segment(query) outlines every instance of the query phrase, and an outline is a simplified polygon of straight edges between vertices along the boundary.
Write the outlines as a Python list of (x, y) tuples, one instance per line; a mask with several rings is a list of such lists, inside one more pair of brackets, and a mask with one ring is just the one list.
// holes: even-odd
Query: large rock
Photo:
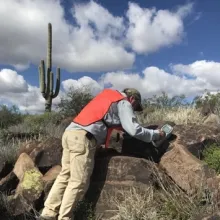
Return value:
[(22, 180), (25, 172), (29, 170), (31, 170), (35, 168), (35, 165), (33, 161), (30, 157), (30, 156), (25, 153), (22, 153), (17, 160), (14, 167), (13, 171), (20, 181)]
[(13, 165), (7, 161), (7, 158), (0, 154), (0, 179), (4, 177), (10, 173), (13, 168)]
[(8, 175), (0, 180), (0, 192), (7, 192), (7, 194), (11, 194), (16, 188), (18, 183), (19, 183), (19, 179), (17, 177), (14, 173), (15, 172), (10, 172)]
[[(173, 134), (177, 137), (173, 143), (174, 146), (177, 143), (182, 145), (186, 147), (193, 155), (200, 159), (202, 158), (202, 152), (205, 147), (209, 144), (213, 143), (214, 142), (219, 142), (220, 144), (220, 127), (211, 125), (207, 125), (201, 124), (202, 125), (194, 124), (190, 124), (186, 125), (177, 125), (174, 127)], [(172, 148), (172, 143), (171, 146)]]
[(62, 168), (60, 165), (57, 165), (53, 167), (48, 171), (47, 172), (43, 177), (42, 179), (44, 184), (44, 193), (45, 195), (44, 198), (45, 201), (51, 188), (55, 180), (60, 172)]
[(61, 140), (57, 138), (51, 137), (41, 143), (30, 153), (30, 157), (32, 158), (36, 165), (42, 172), (46, 172), (52, 167), (56, 165), (61, 165), (62, 152), (63, 148), (62, 149), (62, 144)]
[(220, 119), (218, 115), (212, 113), (208, 115), (205, 119), (203, 123), (206, 124), (208, 124), (216, 126), (216, 125), (220, 125)]
[(165, 171), (175, 182), (175, 183), (189, 194), (193, 194), (202, 189), (203, 186), (206, 186), (207, 182), (207, 179), (215, 176), (216, 175), (215, 171), (209, 168), (205, 163), (198, 159), (190, 153), (187, 149), (187, 148), (182, 145), (176, 143), (174, 147), (163, 155), (162, 159), (161, 157), (160, 165)]
[(20, 153), (25, 153), (29, 155), (33, 150), (37, 148), (40, 143), (40, 141), (34, 140), (30, 140), (32, 141), (25, 142), (21, 144), (19, 150), (18, 155), (22, 154)]
[(102, 181), (109, 182), (117, 182), (126, 181), (141, 182), (147, 184), (149, 184), (152, 179), (152, 171), (154, 163), (150, 161), (144, 159), (126, 156), (116, 156), (110, 157), (112, 156), (108, 157), (101, 157), (96, 158), (92, 179), (93, 182), (98, 182)]
[(103, 219), (108, 219), (115, 214), (116, 208), (114, 202), (112, 202), (112, 197), (114, 197), (117, 190), (128, 190), (132, 187), (137, 188), (141, 186), (146, 187), (151, 186), (155, 181), (155, 174), (154, 170), (157, 169), (155, 163), (152, 162), (145, 159), (131, 157), (125, 156), (109, 156), (105, 157), (96, 158), (96, 160), (93, 174), (91, 178), (91, 183), (88, 191), (85, 197), (94, 204), (97, 216), (99, 214), (103, 215)]
[(22, 153), (19, 157), (17, 161), (13, 170), (14, 174), (16, 175), (19, 180), (19, 185), (18, 183), (15, 193), (16, 194), (9, 197), (9, 203), (12, 209), (12, 214), (16, 216), (17, 216), (26, 212), (29, 212), (34, 206), (37, 200), (40, 198), (43, 191), (43, 182), (42, 178), (43, 176), (36, 166), (35, 165), (31, 158), (25, 153)]

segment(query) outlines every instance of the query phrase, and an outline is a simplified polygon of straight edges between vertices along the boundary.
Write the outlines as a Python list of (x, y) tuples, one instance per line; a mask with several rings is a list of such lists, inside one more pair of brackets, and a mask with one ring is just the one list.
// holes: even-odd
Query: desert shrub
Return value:
[(151, 112), (152, 113), (144, 114), (139, 114), (138, 118), (139, 122), (143, 124), (148, 123), (152, 123), (160, 121), (172, 121), (176, 123), (177, 124), (183, 124), (194, 123), (199, 124), (203, 123), (204, 119), (204, 117), (200, 112), (199, 110), (191, 106), (186, 107), (184, 106), (178, 106), (180, 107), (166, 108), (158, 108)]
[(19, 124), (14, 126), (11, 126), (7, 129), (11, 132), (19, 133), (39, 133), (44, 132), (47, 126), (51, 125), (51, 124), (55, 126), (56, 125), (58, 125), (61, 120), (62, 119), (60, 114), (55, 112), (45, 112), (47, 113), (36, 115), (26, 115), (24, 118), (23, 122)]
[(74, 89), (76, 88), (71, 87), (67, 92), (61, 99), (61, 101), (57, 106), (59, 113), (64, 117), (73, 117), (79, 113), (83, 108), (93, 97), (91, 93), (91, 90), (88, 88)]
[(203, 154), (203, 159), (211, 168), (215, 169), (218, 174), (220, 174), (220, 146), (217, 145), (217, 144), (213, 144), (209, 146), (204, 149)]
[(143, 104), (144, 108), (149, 109), (149, 111), (153, 111), (154, 109), (169, 108), (183, 106), (189, 105), (186, 101), (186, 99), (185, 95), (178, 95), (171, 97), (169, 97), (167, 93), (163, 92), (161, 94), (152, 96), (153, 97), (148, 98), (143, 100)]
[(0, 128), (3, 129), (8, 127), (12, 125), (14, 125), (20, 123), (23, 119), (23, 118), (22, 114), (21, 114), (16, 106), (8, 107), (5, 105), (1, 105), (0, 108)]
[(206, 92), (206, 94), (202, 96), (198, 96), (194, 98), (194, 101), (196, 108), (200, 108), (203, 114), (206, 115), (210, 113), (212, 113), (219, 114), (220, 112), (220, 92), (219, 92), (215, 94), (211, 94), (210, 92)]
[(0, 154), (5, 160), (7, 162), (10, 164), (14, 164), (17, 158), (17, 154), (19, 149), (19, 142), (15, 141), (16, 142), (12, 141), (7, 141), (9, 142), (1, 142), (0, 145)]

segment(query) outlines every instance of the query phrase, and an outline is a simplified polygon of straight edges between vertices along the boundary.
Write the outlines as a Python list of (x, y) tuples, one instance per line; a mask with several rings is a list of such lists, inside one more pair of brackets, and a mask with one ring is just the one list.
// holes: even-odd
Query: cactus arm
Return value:
[(55, 92), (52, 97), (52, 98), (56, 98), (59, 93), (60, 87), (60, 68), (57, 68), (56, 79), (56, 85)]
[(53, 78), (53, 73), (51, 70), (50, 75), (50, 79), (49, 92), (49, 96), (52, 97), (53, 93), (53, 85), (54, 87)]
[(46, 98), (46, 95), (47, 97), (45, 86), (46, 88), (45, 79), (45, 67), (44, 62), (42, 59), (41, 62), (39, 69), (40, 86), (41, 92), (44, 98)]

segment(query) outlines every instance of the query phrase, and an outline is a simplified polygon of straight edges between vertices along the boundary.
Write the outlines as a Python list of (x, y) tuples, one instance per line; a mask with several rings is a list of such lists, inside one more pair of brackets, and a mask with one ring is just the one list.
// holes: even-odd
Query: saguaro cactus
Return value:
[(51, 112), (52, 100), (52, 99), (56, 98), (59, 93), (60, 85), (60, 68), (57, 68), (56, 79), (56, 85), (55, 92), (53, 91), (54, 85), (54, 76), (52, 70), (52, 26), (50, 22), (48, 25), (48, 38), (47, 57), (47, 68), (45, 68), (44, 60), (41, 60), (41, 63), (39, 67), (39, 73), (40, 89), (42, 94), (45, 99), (45, 112)]

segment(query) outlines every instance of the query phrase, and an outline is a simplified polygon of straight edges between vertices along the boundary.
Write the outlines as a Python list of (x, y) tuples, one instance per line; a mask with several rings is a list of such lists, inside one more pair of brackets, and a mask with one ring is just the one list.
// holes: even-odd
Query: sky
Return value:
[(53, 105), (59, 103), (61, 97), (72, 87), (77, 88), (90, 87), (94, 95), (106, 87), (121, 90), (127, 87), (132, 87), (138, 89), (144, 99), (165, 92), (170, 96), (185, 94), (189, 98), (202, 94), (206, 91), (218, 91), (220, 84), (220, 28), (219, 24), (220, 18), (220, 0), (137, 0), (131, 1), (117, 0), (8, 0), (0, 2), (0, 104), (15, 105), (22, 111), (37, 113), (44, 111), (44, 99), (40, 93), (38, 67), (42, 59), (46, 60), (47, 50), (47, 31), (48, 23), (52, 24), (53, 45), (52, 58), (53, 71), (55, 74), (57, 66), (61, 68), (61, 85), (60, 92), (57, 98), (53, 99)]

